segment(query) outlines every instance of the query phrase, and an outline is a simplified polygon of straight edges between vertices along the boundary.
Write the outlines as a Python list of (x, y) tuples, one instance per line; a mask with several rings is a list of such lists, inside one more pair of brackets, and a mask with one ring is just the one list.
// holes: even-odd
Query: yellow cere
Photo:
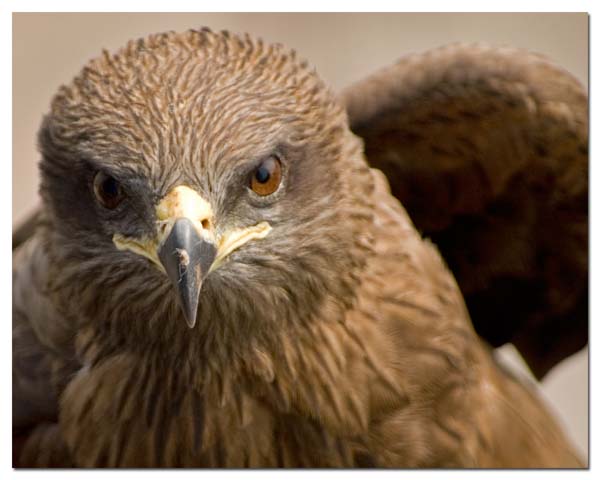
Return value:
[(192, 189), (186, 186), (178, 186), (162, 199), (156, 208), (158, 230), (155, 238), (143, 238), (139, 239), (118, 234), (113, 235), (113, 242), (119, 250), (129, 250), (150, 260), (158, 266), (163, 272), (165, 271), (158, 257), (158, 250), (163, 241), (170, 232), (172, 226), (178, 218), (187, 218), (195, 225), (199, 235), (217, 246), (217, 255), (209, 271), (213, 271), (220, 266), (225, 258), (232, 252), (251, 240), (265, 238), (272, 229), (268, 222), (261, 222), (251, 227), (236, 229), (222, 233), (216, 238), (214, 229), (213, 214), (211, 205)]
[(182, 185), (176, 187), (163, 198), (156, 208), (157, 217), (162, 230), (159, 234), (161, 238), (170, 231), (170, 226), (179, 218), (188, 218), (196, 227), (197, 232), (207, 240), (215, 242), (212, 229), (207, 229), (203, 227), (202, 222), (207, 220), (211, 226), (213, 222), (213, 213), (211, 205), (205, 200), (195, 191), (189, 187)]

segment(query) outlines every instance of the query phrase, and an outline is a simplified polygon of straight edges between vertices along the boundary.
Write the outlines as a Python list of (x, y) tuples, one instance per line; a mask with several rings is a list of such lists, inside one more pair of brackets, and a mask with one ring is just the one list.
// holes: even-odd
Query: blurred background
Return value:
[[(103, 48), (113, 51), (131, 39), (166, 30), (179, 31), (207, 26), (214, 30), (228, 29), (233, 32), (247, 32), (271, 42), (279, 42), (297, 50), (300, 56), (306, 58), (332, 87), (338, 90), (405, 55), (454, 42), (479, 42), (525, 48), (544, 54), (576, 76), (588, 88), (588, 15), (584, 13), (552, 14), (404, 14), (400, 13), (356, 14), (170, 13), (145, 14), (139, 13), (13, 13), (13, 225), (18, 224), (36, 206), (38, 184), (36, 135), (42, 116), (48, 108), (52, 96), (59, 86), (70, 81), (86, 62), (100, 53)], [(583, 456), (588, 454), (588, 348), (556, 366), (539, 387)], [(499, 358), (523, 375), (530, 375), (515, 349), (508, 345), (496, 352)]]

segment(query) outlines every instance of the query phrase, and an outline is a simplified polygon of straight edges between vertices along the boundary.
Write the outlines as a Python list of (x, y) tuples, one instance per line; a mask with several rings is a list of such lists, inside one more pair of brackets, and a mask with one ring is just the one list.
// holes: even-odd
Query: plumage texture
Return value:
[(365, 139), (365, 152), (370, 164), (386, 173), (394, 195), (402, 202), (418, 230), (435, 242), (459, 282), (477, 332), (494, 346), (515, 342), (538, 378), (543, 377), (556, 363), (587, 345), (588, 333), (588, 121), (587, 95), (579, 83), (568, 73), (541, 56), (509, 48), (495, 49), (482, 45), (455, 45), (408, 57), (349, 88), (343, 95), (354, 133)]
[[(349, 130), (345, 106), (293, 52), (244, 37), (204, 30), (154, 35), (92, 61), (70, 86), (60, 88), (40, 132), (43, 207), (35, 234), (15, 252), (13, 273), (13, 421), (15, 429), (35, 428), (24, 444), (19, 460), (26, 465), (125, 466), (232, 466), (532, 467), (581, 467), (581, 463), (535, 392), (499, 369), (474, 331), (459, 288), (434, 245), (420, 236), (402, 206), (391, 194), (384, 174), (367, 166), (360, 140)], [(170, 280), (144, 257), (114, 248), (113, 233), (141, 236), (154, 232), (156, 218), (152, 206), (176, 185), (190, 185), (212, 204), (217, 231), (267, 221), (273, 228), (267, 237), (246, 243), (205, 279), (195, 329), (187, 329)], [(243, 180), (253, 161), (275, 150), (284, 160), (283, 186), (267, 201), (250, 196)], [(90, 185), (96, 169), (107, 169), (129, 188), (126, 206), (109, 214), (95, 202)], [(350, 102), (349, 113), (354, 125), (373, 111)]]

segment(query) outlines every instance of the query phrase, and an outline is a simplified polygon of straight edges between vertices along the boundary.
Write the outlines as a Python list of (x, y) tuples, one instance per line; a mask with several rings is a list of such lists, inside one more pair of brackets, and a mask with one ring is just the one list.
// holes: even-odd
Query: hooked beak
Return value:
[(156, 251), (159, 260), (171, 281), (176, 289), (187, 324), (191, 328), (195, 325), (202, 282), (206, 276), (216, 256), (216, 250), (213, 226), (213, 215), (211, 205), (195, 191), (184, 185), (175, 188), (163, 198), (156, 208), (157, 217), (161, 226)]
[(179, 185), (172, 190), (156, 205), (157, 230), (155, 235), (139, 238), (126, 236), (116, 233), (112, 239), (118, 249), (131, 251), (148, 259), (166, 273), (177, 291), (180, 304), (187, 323), (190, 328), (194, 327), (196, 321), (201, 287), (206, 276), (221, 265), (229, 254), (251, 240), (265, 238), (272, 228), (264, 221), (255, 225), (223, 231), (217, 235), (211, 205), (194, 190), (184, 185)]
[(217, 249), (214, 244), (200, 237), (193, 223), (187, 218), (180, 218), (175, 221), (170, 232), (158, 250), (158, 256), (170, 279), (178, 292), (180, 303), (187, 323), (190, 328), (194, 327), (196, 321), (199, 298), (202, 282), (209, 270), (216, 256)]

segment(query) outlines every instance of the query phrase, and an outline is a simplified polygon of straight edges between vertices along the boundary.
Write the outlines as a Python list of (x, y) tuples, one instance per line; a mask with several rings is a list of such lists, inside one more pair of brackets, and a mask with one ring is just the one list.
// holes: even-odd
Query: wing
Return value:
[(554, 365), (586, 345), (588, 336), (588, 117), (587, 94), (576, 79), (541, 56), (519, 50), (472, 45), (456, 45), (408, 57), (345, 90), (341, 96), (346, 105), (352, 130), (363, 139), (368, 162), (386, 174), (393, 192), (408, 211), (418, 230), (437, 244), (464, 294), (476, 331), (494, 347), (510, 341), (517, 346), (539, 379)]
[(13, 232), (12, 239), (12, 247), (13, 251), (23, 244), (23, 243), (34, 235), (37, 225), (40, 220), (41, 212), (39, 208), (36, 208), (30, 215), (17, 226)]
[(72, 327), (74, 323), (57, 311), (46, 288), (50, 270), (49, 264), (40, 234), (33, 228), (34, 223), (29, 222), (29, 239), (24, 234), (13, 251), (13, 338), (12, 377), (13, 412), (13, 438), (15, 450), (20, 450), (30, 430), (43, 423), (52, 423), (57, 421), (58, 411), (58, 400), (60, 393), (70, 378), (80, 367), (75, 359), (73, 348), (74, 333)]

